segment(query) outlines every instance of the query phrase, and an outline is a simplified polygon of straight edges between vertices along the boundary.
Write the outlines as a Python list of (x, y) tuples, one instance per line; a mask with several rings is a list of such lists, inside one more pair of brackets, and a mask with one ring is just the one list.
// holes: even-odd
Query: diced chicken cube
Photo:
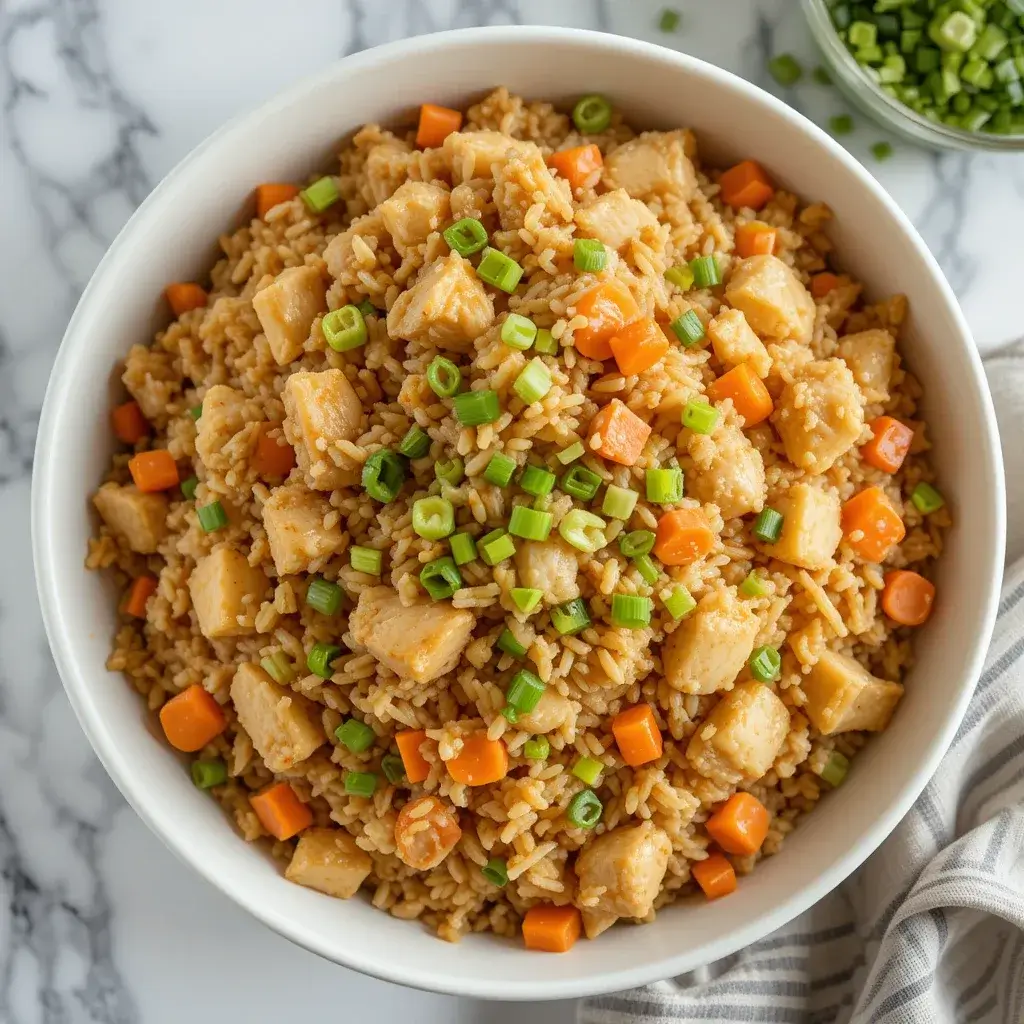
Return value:
[(448, 350), (465, 351), (472, 347), (473, 341), (490, 327), (495, 317), (493, 302), (482, 282), (477, 277), (471, 264), (456, 253), (451, 253), (448, 257), (437, 260), (424, 271), (413, 286), (400, 294), (388, 314), (387, 329), (391, 337), (414, 341), (424, 341)]
[(623, 188), (601, 196), (587, 207), (577, 210), (575, 220), (579, 234), (583, 237), (597, 239), (610, 248), (620, 252), (634, 239), (640, 240), (643, 234), (649, 235), (658, 230), (658, 220), (642, 201), (631, 198)]
[(829, 566), (842, 536), (840, 500), (835, 491), (826, 488), (824, 484), (797, 483), (772, 500), (772, 505), (783, 517), (782, 531), (777, 543), (763, 546), (766, 554), (781, 561), (810, 570), (817, 570)]
[(157, 551), (159, 545), (167, 534), (166, 518), (170, 504), (163, 493), (143, 493), (133, 485), (120, 486), (114, 483), (106, 483), (93, 495), (93, 502), (103, 521), (114, 534), (124, 539), (131, 550), (141, 554), (151, 554)]
[(401, 678), (425, 684), (452, 670), (456, 665), (471, 635), (476, 620), (472, 612), (440, 602), (420, 601), (406, 607), (396, 592), (386, 586), (363, 590), (349, 621), (349, 630), (356, 641)]
[(368, 149), (365, 163), (366, 179), (361, 189), (366, 200), (371, 207), (377, 206), (395, 192), (408, 177), (410, 164), (415, 160), (415, 155), (407, 143), (383, 131), (379, 141)]
[(730, 687), (748, 660), (760, 627), (760, 617), (738, 595), (735, 587), (726, 587), (705, 595), (692, 615), (666, 639), (662, 649), (662, 660), (665, 678), (674, 689), (691, 694), (710, 694)]
[(326, 449), (340, 441), (353, 440), (359, 433), (362, 416), (362, 403), (342, 369), (329, 369), (315, 372), (303, 371), (295, 372), (287, 378), (282, 396), (286, 413), (284, 428), (286, 439), (295, 446), (299, 465), (307, 477), (307, 484), (317, 490), (327, 490), (352, 485), (351, 469), (337, 466)]
[(710, 338), (715, 355), (725, 367), (730, 368), (743, 363), (748, 363), (757, 375), (764, 380), (772, 370), (772, 360), (765, 346), (748, 324), (745, 316), (739, 309), (723, 309), (708, 324), (707, 332)]
[(802, 688), (806, 697), (805, 711), (815, 727), (824, 735), (850, 731), (881, 731), (886, 728), (904, 689), (902, 685), (877, 678), (852, 657), (826, 650), (802, 681)]
[(454, 181), (461, 182), (476, 178), (492, 178), (494, 165), (505, 161), (510, 153), (522, 151), (527, 144), (512, 139), (503, 132), (484, 130), (478, 131), (453, 133), (447, 136), (443, 144), (443, 151), (450, 164)]
[(255, 294), (252, 303), (276, 363), (283, 366), (297, 359), (302, 353), (314, 320), (327, 310), (325, 296), (326, 285), (317, 267), (303, 266), (284, 269), (272, 283)]
[(781, 340), (792, 338), (806, 345), (812, 340), (816, 307), (810, 294), (794, 273), (782, 260), (772, 255), (756, 255), (741, 261), (734, 265), (726, 286), (725, 296), (729, 304), (744, 313), (748, 324), (762, 339)]
[(894, 365), (895, 339), (887, 330), (872, 329), (840, 338), (837, 354), (846, 362), (868, 403), (886, 402), (889, 397), (889, 385)]
[(577, 580), (579, 565), (573, 548), (560, 539), (551, 539), (545, 542), (527, 541), (518, 545), (515, 560), (519, 583), (523, 587), (542, 590), (544, 602), (552, 605), (560, 604), (578, 597), (580, 592)]
[(644, 918), (651, 912), (666, 872), (672, 845), (667, 833), (649, 820), (637, 825), (621, 826), (587, 843), (578, 856), (575, 867), (581, 893), (598, 888), (605, 889), (596, 902), (585, 906), (584, 926), (588, 938), (594, 938), (618, 918)]
[(694, 196), (698, 187), (696, 172), (692, 162), (697, 148), (692, 132), (682, 130), (668, 132), (647, 132), (617, 148), (606, 157), (603, 178), (610, 189), (623, 188), (634, 198), (642, 199), (669, 194), (686, 201)]
[(347, 899), (357, 892), (371, 871), (373, 863), (370, 855), (358, 847), (354, 838), (342, 829), (332, 828), (311, 828), (305, 830), (299, 837), (295, 851), (284, 875), (288, 880), (338, 898)]
[(380, 204), (378, 211), (397, 251), (403, 257), (426, 241), (431, 233), (440, 231), (450, 216), (450, 196), (448, 190), (436, 184), (409, 181), (403, 184), (384, 202)]
[(541, 207), (537, 223), (547, 226), (572, 223), (573, 209), (571, 190), (567, 182), (555, 176), (546, 164), (542, 151), (534, 143), (519, 143), (506, 159), (496, 163), (493, 168), (495, 183), (493, 197), (504, 230), (517, 230), (524, 226), (527, 212), (539, 203)]
[(263, 505), (263, 521), (277, 573), (282, 576), (308, 571), (313, 563), (330, 555), (341, 546), (343, 536), (339, 525), (325, 526), (325, 519), (333, 510), (325, 499), (301, 487), (284, 485), (273, 490), (270, 497)]
[(765, 499), (765, 471), (761, 454), (742, 430), (734, 422), (721, 422), (709, 436), (694, 432), (688, 442), (688, 450), (693, 460), (693, 466), (687, 477), (687, 494), (702, 502), (716, 504), (725, 520), (761, 510)]
[(141, 345), (133, 345), (127, 354), (122, 380), (129, 392), (139, 405), (146, 419), (155, 423), (165, 423), (167, 419), (167, 407), (181, 394), (182, 382), (181, 372), (175, 365), (175, 355), (156, 347)]
[(244, 555), (230, 547), (223, 545), (217, 547), (197, 562), (188, 583), (192, 603), (201, 632), (210, 639), (251, 634), (255, 632), (254, 619), (268, 587), (268, 581), (261, 568), (251, 566)]
[(252, 741), (256, 750), (272, 772), (285, 772), (305, 760), (326, 741), (315, 704), (298, 694), (277, 684), (261, 667), (252, 662), (238, 666), (230, 687), (230, 695), (239, 721)]
[(756, 781), (770, 769), (785, 743), (790, 724), (790, 712), (778, 696), (767, 686), (752, 680), (740, 684), (719, 701), (693, 735), (687, 747), (686, 756), (699, 773), (720, 783), (731, 785)]
[(230, 440), (252, 421), (252, 416), (247, 414), (247, 399), (244, 393), (228, 386), (219, 384), (213, 386), (206, 392), (202, 404), (202, 414), (197, 424), (196, 451), (206, 468), (218, 468), (234, 462), (234, 458), (225, 455), (224, 450)]
[[(378, 252), (386, 245), (387, 235), (383, 220), (377, 209), (369, 214), (356, 218), (347, 229), (331, 239), (324, 251), (323, 256), (329, 275), (342, 285), (366, 287), (366, 274), (373, 276), (378, 267)], [(376, 301), (379, 306), (384, 306), (383, 294), (379, 292)]]
[(864, 425), (862, 396), (850, 370), (842, 360), (831, 359), (811, 362), (801, 369), (796, 378), (784, 388), (777, 404), (773, 420), (785, 448), (788, 459), (797, 467), (816, 473), (824, 473), (857, 442)]
[(569, 699), (561, 694), (552, 686), (547, 686), (534, 709), (527, 713), (521, 713), (518, 718), (517, 727), (535, 734), (544, 734), (556, 731), (573, 717), (573, 706)]

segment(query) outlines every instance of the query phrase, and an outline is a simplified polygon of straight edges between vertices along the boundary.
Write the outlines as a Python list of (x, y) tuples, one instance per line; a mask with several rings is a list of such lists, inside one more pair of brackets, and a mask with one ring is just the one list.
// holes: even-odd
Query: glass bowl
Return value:
[(888, 95), (864, 73), (835, 30), (825, 0), (800, 0), (813, 36), (834, 78), (835, 83), (851, 102), (869, 116), (909, 140), (932, 148), (1012, 153), (1024, 151), (1024, 135), (1004, 135), (981, 132), (971, 132), (928, 120), (898, 100)]

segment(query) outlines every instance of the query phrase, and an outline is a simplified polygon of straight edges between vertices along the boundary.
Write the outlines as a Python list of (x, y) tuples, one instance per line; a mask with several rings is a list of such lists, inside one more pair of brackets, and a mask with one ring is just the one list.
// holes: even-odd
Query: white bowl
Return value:
[[(99, 757), (129, 802), (170, 848), (222, 891), (278, 932), (325, 957), (380, 978), (442, 992), (501, 999), (565, 998), (625, 988), (689, 970), (729, 954), (785, 923), (837, 885), (873, 851), (906, 813), (937, 765), (965, 710), (991, 634), (1004, 544), (1003, 482), (995, 419), (978, 357), (951, 290), (918, 234), (880, 186), (827, 135), (782, 103), (733, 75), (676, 52), (610, 35), (547, 28), (512, 27), (443, 33), (404, 41), (349, 57), (215, 134), (172, 172), (135, 214), (102, 261), (75, 312), (57, 358), (41, 417), (33, 491), (32, 524), (38, 586), (49, 639), (69, 697)], [(365, 122), (409, 119), (423, 100), (461, 107), (499, 83), (525, 95), (566, 103), (584, 92), (607, 93), (635, 126), (696, 128), (705, 159), (758, 158), (778, 182), (806, 197), (827, 201), (837, 214), (833, 234), (843, 264), (878, 296), (896, 290), (909, 294), (914, 326), (905, 345), (907, 361), (923, 382), (939, 477), (956, 519), (937, 573), (940, 601), (918, 644), (919, 661), (892, 726), (861, 753), (847, 782), (802, 823), (780, 856), (766, 859), (729, 900), (668, 908), (650, 926), (617, 928), (560, 956), (541, 955), (489, 936), (471, 936), (456, 946), (439, 941), (423, 927), (374, 910), (365, 898), (341, 902), (287, 882), (259, 848), (242, 842), (214, 802), (193, 787), (179, 759), (157, 736), (141, 702), (124, 680), (104, 667), (115, 625), (115, 598), (101, 576), (82, 568), (92, 526), (88, 501), (111, 457), (109, 412), (114, 366), (135, 342), (146, 342), (165, 317), (160, 295), (166, 281), (202, 276), (210, 264), (217, 236), (234, 225), (256, 182), (298, 179), (328, 164), (341, 136)]]

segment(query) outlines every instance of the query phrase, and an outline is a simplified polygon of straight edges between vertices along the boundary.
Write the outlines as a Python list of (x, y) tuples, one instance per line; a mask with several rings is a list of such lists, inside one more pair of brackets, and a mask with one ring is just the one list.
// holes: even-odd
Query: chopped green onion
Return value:
[(646, 496), (648, 501), (657, 504), (670, 504), (680, 501), (683, 496), (683, 471), (677, 467), (650, 469), (646, 470)]
[(490, 532), (480, 539), (477, 546), (481, 557), (488, 566), (493, 566), (511, 557), (517, 552), (513, 539), (504, 529), (499, 528)]
[(370, 748), (376, 742), (376, 734), (372, 728), (359, 720), (353, 718), (349, 718), (335, 729), (335, 737), (340, 743), (353, 753), (360, 753)]
[(336, 583), (320, 578), (315, 578), (310, 583), (306, 592), (306, 603), (320, 613), (328, 616), (336, 614), (340, 607), (343, 595), (342, 588)]
[(445, 539), (455, 530), (454, 509), (452, 503), (444, 498), (435, 496), (416, 500), (412, 508), (412, 528), (418, 536), (431, 541)]
[(819, 773), (821, 778), (833, 787), (837, 787), (845, 780), (850, 764), (848, 758), (838, 751), (832, 751), (831, 755)]
[(548, 539), (552, 528), (553, 516), (549, 512), (532, 509), (524, 505), (518, 505), (513, 508), (509, 521), (508, 531), (511, 535), (534, 541), (544, 541)]
[(537, 403), (547, 396), (552, 386), (551, 372), (539, 357), (533, 357), (519, 374), (513, 385), (513, 389), (525, 404), (530, 405)]
[(758, 515), (753, 527), (753, 534), (760, 540), (766, 543), (776, 543), (781, 535), (784, 517), (777, 510), (766, 506)]
[(621, 628), (638, 629), (646, 627), (650, 624), (652, 612), (652, 603), (650, 598), (635, 595), (613, 594), (611, 605), (611, 619), (612, 625)]
[(944, 506), (945, 502), (940, 492), (928, 483), (922, 482), (917, 484), (911, 494), (911, 500), (916, 509), (923, 515), (927, 515), (933, 513)]
[(542, 497), (552, 492), (556, 482), (556, 475), (543, 468), (533, 465), (526, 465), (519, 482), (520, 489), (535, 497)]
[(462, 586), (462, 579), (454, 560), (449, 557), (443, 557), (427, 564), (420, 573), (420, 580), (421, 584), (433, 600), (443, 600), (452, 597)]
[(697, 603), (688, 590), (683, 584), (677, 584), (667, 596), (662, 598), (662, 603), (671, 616), (677, 621), (692, 612), (696, 607)]
[(547, 686), (534, 673), (524, 668), (518, 670), (513, 677), (506, 693), (506, 704), (512, 707), (520, 714), (527, 714), (535, 709)]
[(607, 262), (607, 251), (603, 243), (595, 239), (585, 239), (579, 238), (574, 241), (573, 258), (576, 269), (583, 273), (596, 273), (605, 269)]
[(694, 277), (694, 282), (697, 288), (709, 288), (721, 284), (721, 272), (717, 259), (713, 254), (696, 258), (690, 262), (690, 268)]
[(945, 51), (964, 53), (972, 47), (977, 39), (978, 31), (975, 21), (967, 14), (962, 11), (953, 11), (942, 22), (935, 18), (929, 27), (929, 35), (933, 42)]
[(198, 788), (204, 790), (224, 783), (227, 778), (227, 770), (225, 764), (219, 760), (195, 760), (191, 766), (191, 775), (194, 785)]
[(498, 487), (508, 486), (517, 467), (516, 460), (500, 452), (496, 452), (489, 461), (484, 472), (484, 479)]
[(357, 307), (364, 317), (372, 315), (379, 316), (379, 311), (369, 299), (366, 299), (359, 303)]
[(365, 320), (362, 313), (357, 306), (350, 304), (328, 313), (321, 321), (321, 327), (326, 341), (331, 348), (339, 352), (349, 351), (364, 345), (368, 336)]
[(829, 123), (830, 132), (836, 136), (848, 134), (852, 132), (854, 128), (854, 122), (850, 115), (845, 114), (834, 116), (830, 118)]
[(857, 20), (850, 25), (847, 37), (848, 42), (853, 48), (862, 49), (874, 46), (877, 42), (877, 27), (873, 22)]
[(704, 435), (711, 434), (718, 422), (719, 412), (715, 408), (705, 401), (698, 401), (690, 400), (683, 409), (682, 420), (683, 426), (688, 428), (697, 433)]
[(571, 769), (572, 774), (588, 785), (591, 786), (595, 785), (604, 767), (603, 763), (591, 757), (585, 756), (577, 760)]
[(694, 275), (690, 266), (686, 264), (674, 266), (665, 271), (664, 277), (669, 283), (674, 285), (683, 291), (687, 291), (693, 286), (694, 280)]
[(341, 647), (317, 641), (310, 650), (307, 656), (307, 667), (313, 673), (325, 679), (330, 679), (332, 675), (330, 664), (343, 652)]
[(531, 760), (546, 760), (550, 753), (550, 743), (546, 736), (541, 735), (527, 740), (523, 747), (524, 757)]
[(748, 662), (749, 669), (754, 678), (763, 683), (771, 682), (778, 676), (781, 666), (781, 656), (776, 648), (765, 645), (754, 650)]
[(452, 361), (440, 356), (436, 356), (429, 365), (426, 372), (428, 384), (437, 396), (443, 398), (455, 396), (461, 384), (462, 375), (458, 367)]
[(827, 69), (819, 65), (812, 70), (812, 78), (819, 84), (826, 86), (832, 85), (832, 78)]
[(656, 583), (660, 576), (660, 572), (655, 564), (648, 554), (641, 554), (633, 558), (633, 563), (646, 583), (652, 586)]
[(483, 249), (483, 256), (477, 268), (477, 274), (480, 279), (506, 293), (514, 292), (520, 281), (524, 272), (523, 268), (515, 261), (500, 251), (491, 247)]
[(276, 682), (281, 685), (288, 685), (295, 677), (294, 668), (289, 658), (281, 649), (262, 659), (260, 663), (261, 667)]
[(582, 598), (577, 598), (551, 608), (550, 613), (552, 624), (560, 635), (574, 635), (591, 626), (591, 621), (587, 607)]
[(365, 798), (371, 798), (376, 790), (378, 778), (374, 773), (346, 771), (344, 775), (344, 788), (347, 795)]
[(666, 8), (661, 13), (659, 19), (659, 30), (665, 33), (673, 33), (678, 27), (681, 20), (680, 12), (671, 8)]
[(596, 473), (582, 465), (574, 465), (563, 474), (560, 484), (561, 490), (575, 498), (587, 501), (591, 500), (596, 494), (601, 484), (601, 477)]
[(501, 341), (512, 348), (519, 350), (528, 350), (534, 343), (537, 333), (537, 327), (529, 318), (511, 312), (501, 326)]
[(778, 83), (785, 87), (791, 87), (799, 81), (803, 74), (803, 69), (799, 62), (790, 54), (781, 54), (768, 61), (768, 71)]
[(421, 459), (429, 452), (431, 441), (427, 432), (417, 425), (412, 425), (404, 436), (398, 448), (399, 453), (411, 459)]
[(485, 865), (481, 868), (482, 875), (492, 884), (499, 888), (503, 887), (509, 882), (507, 864), (503, 858), (494, 857), (489, 859)]
[(461, 256), (466, 258), (482, 250), (488, 244), (488, 235), (486, 230), (479, 220), (469, 217), (458, 220), (443, 232), (443, 238), (450, 248)]
[(443, 459), (435, 462), (435, 477), (441, 482), (455, 487), (464, 479), (464, 461), (456, 455), (450, 459)]
[(567, 465), (580, 458), (585, 454), (585, 449), (582, 442), (578, 441), (555, 454), (557, 458), (563, 465)]
[(872, 145), (871, 151), (876, 160), (882, 162), (890, 158), (894, 154), (893, 146), (887, 141), (880, 141)]
[(500, 635), (497, 641), (496, 646), (504, 652), (520, 660), (527, 652), (527, 648), (519, 642), (511, 631), (506, 627)]
[(751, 598), (758, 598), (767, 596), (769, 592), (763, 577), (755, 570), (750, 572), (739, 587), (739, 591), (743, 596)]
[(535, 588), (512, 588), (510, 591), (510, 596), (513, 602), (521, 612), (528, 615), (538, 607), (543, 596), (543, 591)]
[(600, 800), (592, 790), (586, 789), (575, 795), (570, 802), (565, 816), (573, 826), (586, 829), (591, 829), (599, 822), (603, 812), (603, 805)]
[(501, 412), (499, 400), (497, 393), (490, 390), (478, 390), (464, 393), (454, 396), (454, 410), (456, 418), (462, 426), (475, 426), (487, 424), (494, 422), (500, 418)]
[(619, 543), (620, 552), (627, 558), (633, 558), (637, 556), (647, 554), (653, 549), (656, 539), (655, 533), (648, 530), (636, 530), (620, 536)]
[(183, 496), (188, 500), (194, 500), (199, 481), (197, 477), (193, 476), (181, 482), (180, 486)]
[(208, 533), (213, 532), (228, 525), (228, 517), (218, 499), (207, 505), (196, 509), (199, 522), (203, 530)]
[(705, 328), (696, 312), (690, 309), (670, 323), (670, 328), (684, 347), (689, 348), (701, 341), (705, 335)]
[(535, 345), (535, 349), (538, 353), (548, 355), (557, 355), (559, 348), (559, 343), (553, 336), (549, 329), (538, 329)]
[(604, 496), (601, 510), (604, 515), (623, 521), (628, 521), (632, 514), (638, 501), (639, 495), (636, 491), (614, 485), (608, 485)]
[(500, 710), (500, 714), (512, 725), (517, 725), (519, 717), (518, 711), (510, 705), (507, 705)]
[(350, 550), (350, 565), (355, 571), (371, 575), (380, 575), (382, 571), (382, 563), (383, 555), (382, 551), (362, 546), (353, 546)]
[(364, 464), (361, 477), (362, 487), (372, 499), (386, 504), (394, 500), (402, 488), (406, 477), (405, 465), (399, 456), (389, 449), (380, 449), (371, 455)]
[(574, 508), (565, 515), (559, 524), (559, 533), (564, 540), (578, 550), (588, 553), (596, 552), (608, 543), (603, 531), (607, 524), (602, 518), (586, 510)]
[(461, 532), (453, 534), (449, 539), (450, 550), (455, 564), (460, 566), (473, 561), (477, 558), (477, 551), (475, 542), (472, 536), (467, 533)]
[(335, 181), (330, 175), (321, 178), (300, 192), (300, 196), (308, 208), (315, 213), (321, 213), (338, 201), (341, 197)]
[(189, 409), (189, 415), (194, 421), (198, 421), (202, 415), (202, 403)]
[(609, 127), (612, 117), (612, 107), (609, 101), (600, 95), (588, 95), (581, 98), (576, 104), (572, 112), (572, 120), (578, 131), (583, 134), (595, 134), (603, 132)]
[(395, 785), (401, 782), (405, 777), (405, 772), (404, 763), (399, 755), (390, 752), (381, 759), (381, 768), (388, 782)]

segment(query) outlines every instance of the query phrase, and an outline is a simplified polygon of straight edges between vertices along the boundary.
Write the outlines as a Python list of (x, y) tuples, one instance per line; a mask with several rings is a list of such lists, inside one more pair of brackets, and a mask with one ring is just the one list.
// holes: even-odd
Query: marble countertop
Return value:
[[(504, 1008), (407, 990), (359, 976), (307, 954), (267, 931), (174, 859), (125, 805), (92, 754), (64, 696), (48, 652), (32, 584), (28, 508), (34, 432), (50, 366), (77, 297), (105, 249), (133, 209), (173, 165), (224, 120), (259, 103), (302, 76), (355, 50), (404, 36), (469, 25), (527, 22), (596, 28), (654, 40), (689, 51), (769, 87), (765, 55), (789, 50), (813, 66), (813, 48), (795, 0), (677, 0), (684, 24), (672, 37), (657, 32), (658, 0), (302, 0), (286, 6), (263, 0), (8, 0), (0, 6), (0, 87), (4, 94), (0, 141), (0, 232), (4, 240), (0, 281), (0, 543), (5, 571), (0, 578), (0, 945), (0, 1023), (21, 1024), (38, 1021), (165, 1024), (244, 1020), (257, 1024), (289, 1018), (297, 1004), (382, 1020), (512, 1022), (527, 1012), (537, 1024), (571, 1021), (571, 1003)], [(847, 140), (917, 224), (959, 295), (983, 352), (1022, 334), (1018, 306), (1020, 244), (1024, 231), (1024, 158), (931, 154), (894, 139), (897, 154), (883, 165), (872, 162), (869, 146), (886, 135), (856, 114), (857, 129)], [(835, 91), (806, 81), (784, 97), (821, 123), (845, 108)]]

